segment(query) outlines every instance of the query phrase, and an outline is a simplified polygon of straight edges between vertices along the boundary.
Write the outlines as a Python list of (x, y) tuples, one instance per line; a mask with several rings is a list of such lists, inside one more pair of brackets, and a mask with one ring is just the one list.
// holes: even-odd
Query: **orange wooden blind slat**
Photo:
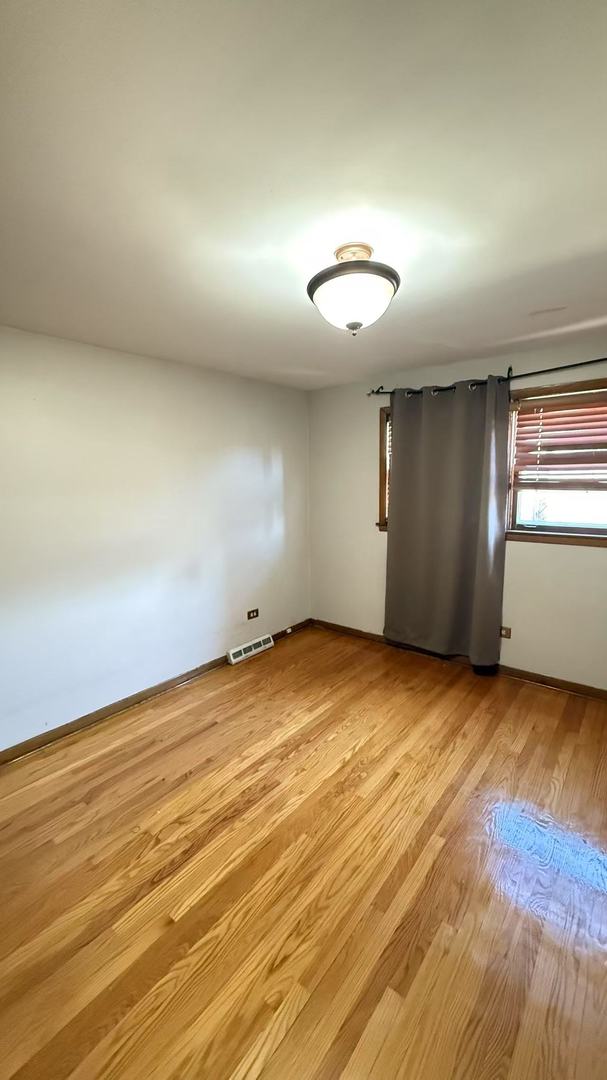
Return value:
[(549, 483), (551, 488), (566, 485), (568, 489), (576, 485), (581, 489), (590, 484), (600, 489), (607, 484), (607, 388), (590, 392), (572, 393), (526, 398), (518, 403), (515, 425), (515, 441), (512, 466), (512, 481), (516, 488), (540, 487)]

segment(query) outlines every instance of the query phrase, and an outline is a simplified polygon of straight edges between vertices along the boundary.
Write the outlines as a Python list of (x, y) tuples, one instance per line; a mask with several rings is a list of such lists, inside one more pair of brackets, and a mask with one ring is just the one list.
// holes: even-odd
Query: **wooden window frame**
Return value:
[(388, 524), (387, 515), (387, 494), (388, 480), (387, 471), (388, 467), (387, 460), (387, 430), (391, 417), (390, 406), (382, 406), (379, 411), (379, 515), (376, 524), (380, 531), (387, 531)]
[(556, 526), (547, 526), (541, 530), (527, 526), (517, 525), (515, 521), (515, 502), (513, 480), (514, 450), (514, 430), (513, 418), (518, 410), (518, 403), (522, 400), (552, 393), (572, 394), (589, 390), (607, 389), (607, 377), (605, 378), (573, 383), (551, 385), (539, 387), (532, 387), (511, 391), (509, 436), (509, 476), (506, 538), (510, 541), (516, 541), (602, 547), (607, 546), (607, 529), (578, 529), (571, 527), (566, 530)]

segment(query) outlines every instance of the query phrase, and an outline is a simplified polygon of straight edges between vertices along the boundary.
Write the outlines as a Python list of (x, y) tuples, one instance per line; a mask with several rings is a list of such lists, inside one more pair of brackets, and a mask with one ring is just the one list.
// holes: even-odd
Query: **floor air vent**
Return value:
[(259, 652), (264, 651), (274, 646), (274, 642), (272, 636), (268, 634), (259, 637), (242, 645), (237, 646), (229, 650), (226, 654), (229, 664), (235, 664), (247, 659)]

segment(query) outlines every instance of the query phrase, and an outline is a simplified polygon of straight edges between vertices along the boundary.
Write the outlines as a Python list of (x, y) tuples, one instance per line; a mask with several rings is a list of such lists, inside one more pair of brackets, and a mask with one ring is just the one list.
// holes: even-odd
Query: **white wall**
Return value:
[[(257, 630), (275, 631), (310, 616), (381, 634), (383, 626), (386, 535), (377, 531), (379, 399), (366, 397), (366, 382), (308, 394), (271, 385), (7, 329), (0, 329), (0, 747), (9, 746), (204, 663)], [(503, 642), (502, 661), (511, 666), (601, 687), (607, 686), (607, 549), (523, 543), (508, 543), (503, 621), (512, 627), (512, 640)], [(414, 385), (503, 371), (511, 361), (517, 371), (607, 354), (607, 334), (579, 344), (503, 358), (383, 376), (384, 385)], [(246, 623), (246, 609), (260, 607), (259, 623)], [(308, 450), (310, 454), (310, 548), (308, 542)], [(580, 378), (607, 372), (607, 368), (578, 373)], [(312, 561), (312, 600), (309, 595), (309, 555)]]
[[(389, 400), (365, 396), (370, 384), (355, 384), (312, 393), (310, 413), (310, 440), (312, 607), (314, 617), (375, 633), (383, 633), (386, 538), (375, 526), (378, 514), (378, 409)], [(598, 687), (607, 687), (607, 548), (509, 542), (507, 546), (503, 622), (512, 627), (512, 639), (503, 641), (501, 659), (505, 665)], [(607, 332), (576, 343), (490, 359), (385, 375), (372, 381), (390, 387), (445, 383), (465, 377), (505, 372), (511, 362), (516, 373), (607, 355)], [(520, 386), (607, 376), (607, 364), (521, 382)]]
[[(260, 630), (276, 631), (309, 616), (308, 487), (308, 396), (303, 392), (7, 329), (0, 329), (0, 747), (9, 746), (204, 663)], [(246, 610), (260, 607), (260, 620), (247, 624)]]

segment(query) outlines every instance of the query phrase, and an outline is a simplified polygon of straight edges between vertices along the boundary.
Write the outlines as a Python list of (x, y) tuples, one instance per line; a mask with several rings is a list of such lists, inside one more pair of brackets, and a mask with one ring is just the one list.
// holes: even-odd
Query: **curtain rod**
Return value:
[[(517, 375), (513, 374), (513, 368), (509, 367), (506, 376), (498, 376), (498, 381), (509, 381), (553, 373), (564, 370), (569, 370), (573, 369), (601, 363), (607, 363), (607, 357), (579, 362), (522, 373)], [(389, 395), (394, 391), (385, 390), (382, 384), (378, 388), (370, 390), (366, 396)], [(482, 385), (486, 383), (488, 379), (471, 379), (471, 385)], [(450, 384), (445, 386), (435, 386), (434, 389), (439, 390), (449, 390), (453, 388), (455, 384)], [(421, 390), (411, 390), (410, 393), (421, 393)]]

